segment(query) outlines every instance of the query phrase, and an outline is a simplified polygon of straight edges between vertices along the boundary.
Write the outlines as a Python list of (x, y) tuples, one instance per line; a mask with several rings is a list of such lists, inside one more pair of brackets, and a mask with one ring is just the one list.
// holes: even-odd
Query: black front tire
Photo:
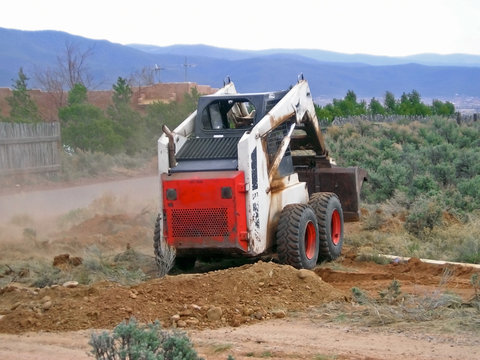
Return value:
[(327, 192), (321, 192), (319, 193), (314, 193), (311, 197), (309, 204), (315, 212), (318, 224), (320, 248), (319, 249), (319, 260), (324, 261), (330, 261), (339, 257), (342, 251), (344, 236), (344, 223), (342, 206), (339, 199), (335, 193)]
[(314, 212), (311, 207), (305, 204), (293, 204), (285, 206), (282, 211), (277, 228), (276, 236), (278, 257), (281, 263), (287, 264), (299, 269), (303, 268), (308, 269), (313, 269), (316, 265), (319, 252), (319, 241), (317, 220)]

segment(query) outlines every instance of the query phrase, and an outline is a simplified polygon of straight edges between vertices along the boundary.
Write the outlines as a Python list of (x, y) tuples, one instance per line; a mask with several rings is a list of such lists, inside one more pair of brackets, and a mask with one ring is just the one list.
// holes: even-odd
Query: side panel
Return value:
[(275, 179), (271, 184), (269, 181), (266, 152), (264, 151), (261, 138), (246, 133), (240, 141), (238, 146), (239, 162), (239, 169), (244, 171), (248, 190), (246, 195), (247, 215), (247, 222), (249, 242), (249, 253), (253, 255), (257, 255), (265, 252), (274, 245), (276, 228), (281, 211), (287, 205), (293, 203), (308, 203), (308, 192), (305, 182), (299, 182), (297, 174), (292, 174), (279, 179)]
[(226, 249), (244, 253), (248, 250), (245, 197), (245, 182), (243, 172), (237, 171), (223, 171), (217, 172), (179, 173), (168, 175), (162, 174), (164, 208), (163, 213), (164, 224), (163, 234), (170, 245), (175, 247), (178, 253), (204, 253), (221, 252)]
[(246, 133), (241, 139), (238, 145), (238, 168), (245, 173), (245, 180), (248, 191), (246, 195), (248, 237), (249, 239), (249, 245), (248, 249), (250, 254), (255, 255), (263, 253), (267, 248), (268, 209), (270, 208), (271, 197), (271, 193), (266, 191), (269, 187), (267, 165), (267, 160), (262, 147), (261, 139), (254, 136), (250, 133)]

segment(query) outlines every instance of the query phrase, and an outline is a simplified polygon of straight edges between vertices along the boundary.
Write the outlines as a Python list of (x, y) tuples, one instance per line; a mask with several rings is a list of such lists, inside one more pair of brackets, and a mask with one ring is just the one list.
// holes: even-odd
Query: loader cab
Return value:
[(177, 165), (170, 169), (170, 173), (206, 171), (238, 170), (238, 152), (237, 145), (244, 133), (250, 131), (285, 95), (288, 91), (242, 94), (209, 95), (200, 97), (198, 102), (197, 113), (195, 120), (193, 134), (176, 155)]
[(200, 97), (197, 110), (197, 116), (195, 124), (195, 137), (221, 137), (222, 135), (226, 137), (240, 137), (247, 131), (251, 130), (265, 115), (288, 91), (280, 91), (278, 92), (246, 94), (210, 95)]

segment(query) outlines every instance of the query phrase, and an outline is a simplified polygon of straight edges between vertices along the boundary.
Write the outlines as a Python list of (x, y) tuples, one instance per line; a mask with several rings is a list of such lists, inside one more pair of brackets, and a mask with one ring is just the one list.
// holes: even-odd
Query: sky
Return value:
[(351, 54), (358, 53), (375, 55), (404, 56), (425, 53), (449, 54), (460, 53), (480, 55), (480, 0), (140, 0), (134, 1), (114, 0), (9, 0), (3, 2), (0, 14), (0, 27), (22, 30), (57, 30), (93, 39), (100, 39), (122, 44), (136, 43), (163, 46), (178, 44), (203, 44), (227, 48), (253, 50), (279, 48), (295, 48), (318, 49)]

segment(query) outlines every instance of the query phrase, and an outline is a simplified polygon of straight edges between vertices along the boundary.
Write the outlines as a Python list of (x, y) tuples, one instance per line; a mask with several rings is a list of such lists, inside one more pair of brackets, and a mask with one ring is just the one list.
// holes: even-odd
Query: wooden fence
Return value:
[(59, 170), (61, 161), (60, 156), (61, 145), (60, 124), (56, 122), (52, 123), (24, 124), (25, 123), (0, 123), (0, 175), (8, 175), (26, 173), (54, 172)]

